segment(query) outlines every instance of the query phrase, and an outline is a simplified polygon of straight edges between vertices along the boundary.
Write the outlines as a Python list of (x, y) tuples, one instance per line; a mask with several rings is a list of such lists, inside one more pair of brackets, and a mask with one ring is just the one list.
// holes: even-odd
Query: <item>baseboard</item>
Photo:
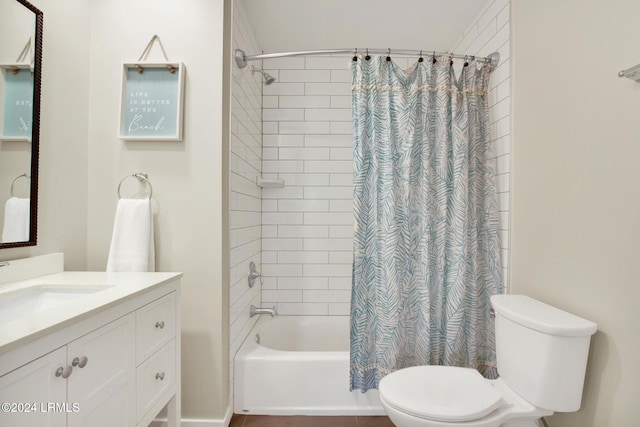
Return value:
[[(231, 407), (227, 407), (227, 410), (224, 419), (181, 419), (181, 427), (228, 427), (230, 423), (233, 413)], [(148, 427), (167, 427), (167, 419), (155, 419)]]

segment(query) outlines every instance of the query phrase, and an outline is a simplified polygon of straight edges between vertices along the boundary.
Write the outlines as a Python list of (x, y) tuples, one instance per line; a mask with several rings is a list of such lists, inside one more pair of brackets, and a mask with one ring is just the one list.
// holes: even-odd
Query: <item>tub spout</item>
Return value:
[(255, 315), (268, 314), (272, 316), (270, 317), (273, 317), (277, 314), (275, 305), (271, 308), (260, 307), (256, 307), (252, 304), (250, 307), (250, 318), (254, 317)]

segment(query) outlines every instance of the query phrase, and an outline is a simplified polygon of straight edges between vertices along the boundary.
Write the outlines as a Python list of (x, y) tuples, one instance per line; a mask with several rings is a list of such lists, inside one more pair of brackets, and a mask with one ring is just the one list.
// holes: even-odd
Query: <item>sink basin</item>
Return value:
[(63, 304), (69, 303), (104, 290), (110, 288), (110, 285), (37, 285), (24, 288), (0, 293), (0, 324), (25, 316), (42, 312)]

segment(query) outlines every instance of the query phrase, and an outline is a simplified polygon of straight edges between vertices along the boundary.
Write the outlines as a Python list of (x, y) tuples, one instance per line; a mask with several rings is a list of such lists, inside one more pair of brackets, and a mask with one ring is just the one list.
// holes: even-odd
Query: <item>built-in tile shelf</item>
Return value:
[(258, 176), (256, 181), (258, 186), (262, 188), (283, 188), (284, 186), (284, 179), (268, 179), (260, 177), (259, 178)]

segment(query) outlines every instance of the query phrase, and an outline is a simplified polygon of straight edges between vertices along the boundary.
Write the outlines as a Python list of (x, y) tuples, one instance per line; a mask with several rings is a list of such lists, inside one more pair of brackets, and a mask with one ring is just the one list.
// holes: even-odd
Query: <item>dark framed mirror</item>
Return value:
[(0, 200), (0, 249), (37, 245), (38, 170), (40, 129), (42, 38), (43, 40), (43, 13), (26, 0), (0, 0)]

